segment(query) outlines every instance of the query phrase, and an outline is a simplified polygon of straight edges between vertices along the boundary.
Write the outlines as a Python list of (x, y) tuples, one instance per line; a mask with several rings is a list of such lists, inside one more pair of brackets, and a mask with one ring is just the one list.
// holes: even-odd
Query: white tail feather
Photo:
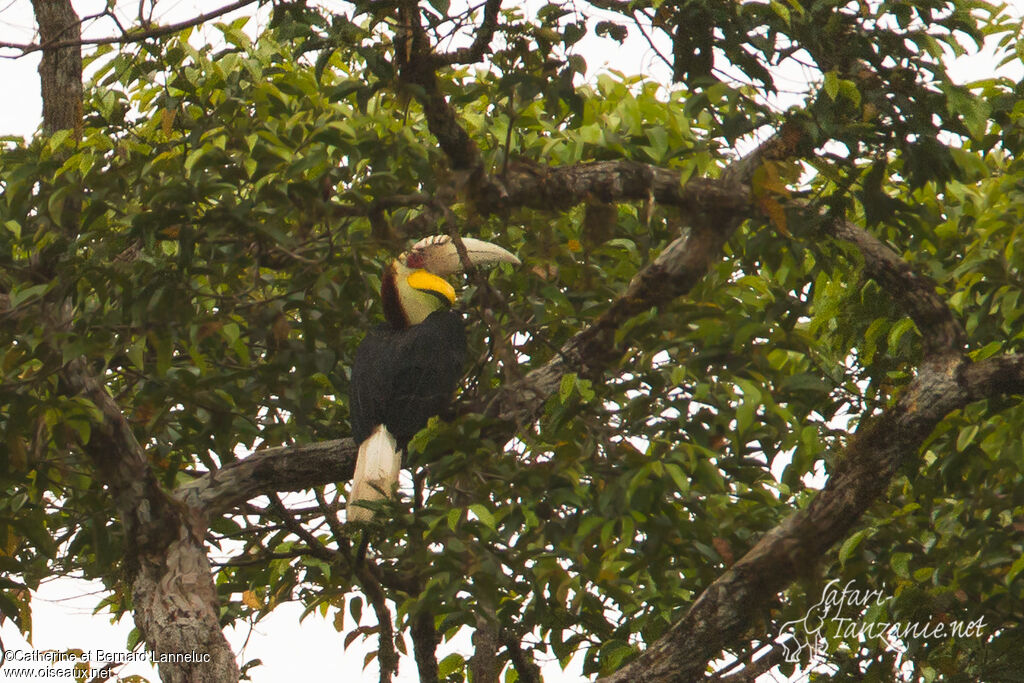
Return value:
[(392, 495), (398, 484), (401, 458), (394, 438), (383, 425), (379, 425), (370, 436), (360, 444), (350, 492), (347, 505), (347, 518), (349, 522), (370, 522), (375, 512), (359, 503), (377, 501)]

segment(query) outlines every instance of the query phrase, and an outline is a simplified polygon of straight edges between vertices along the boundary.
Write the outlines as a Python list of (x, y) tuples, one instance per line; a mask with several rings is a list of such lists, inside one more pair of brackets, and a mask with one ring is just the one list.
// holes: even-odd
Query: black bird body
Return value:
[(384, 323), (368, 333), (357, 349), (351, 379), (350, 414), (353, 438), (358, 443), (364, 442), (378, 425), (384, 425), (395, 439), (398, 449), (404, 449), (412, 437), (425, 426), (430, 417), (439, 414), (447, 407), (462, 375), (466, 354), (466, 342), (464, 324), (461, 314), (451, 309), (434, 311), (421, 323), (397, 329), (389, 323)]

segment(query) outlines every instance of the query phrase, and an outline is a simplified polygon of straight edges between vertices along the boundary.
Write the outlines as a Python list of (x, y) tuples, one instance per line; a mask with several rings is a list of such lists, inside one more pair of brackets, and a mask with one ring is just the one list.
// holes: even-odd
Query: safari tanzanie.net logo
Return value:
[(866, 617), (873, 606), (882, 606), (892, 598), (879, 590), (857, 590), (852, 579), (839, 588), (839, 579), (834, 579), (825, 586), (820, 599), (802, 619), (786, 622), (780, 630), (780, 636), (793, 635), (781, 642), (784, 650), (785, 661), (792, 663), (808, 662), (812, 664), (824, 661), (830, 639), (857, 639), (864, 642), (883, 640), (888, 650), (904, 652), (907, 639), (975, 638), (981, 636), (985, 626), (983, 617), (967, 622), (961, 620), (916, 622), (878, 621)]

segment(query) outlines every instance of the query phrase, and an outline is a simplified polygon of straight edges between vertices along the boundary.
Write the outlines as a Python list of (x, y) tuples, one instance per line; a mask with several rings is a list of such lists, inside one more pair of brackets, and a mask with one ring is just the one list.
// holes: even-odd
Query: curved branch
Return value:
[(468, 47), (460, 48), (451, 52), (437, 55), (432, 58), (433, 66), (438, 67), (459, 64), (471, 64), (480, 61), (487, 53), (497, 27), (498, 14), (501, 6), (501, 0), (487, 0), (481, 25), (477, 30), (472, 44)]
[(402, 31), (395, 36), (395, 59), (401, 80), (418, 88), (416, 96), (423, 109), (429, 130), (433, 134), (455, 170), (476, 173), (482, 168), (483, 162), (479, 149), (460, 122), (441, 90), (435, 70), (434, 55), (428, 38), (420, 22), (418, 9), (415, 2), (403, 2), (399, 8)]
[(585, 201), (596, 200), (608, 203), (653, 200), (661, 204), (676, 207), (688, 212), (701, 213), (710, 210), (746, 214), (751, 205), (750, 190), (742, 183), (734, 183), (725, 179), (691, 178), (683, 185), (680, 171), (627, 160), (589, 162), (566, 166), (545, 166), (512, 162), (502, 179), (491, 177), (478, 180), (474, 195), (474, 207), (482, 213), (493, 214), (516, 208), (563, 211)]
[(943, 353), (962, 351), (966, 344), (966, 333), (954, 316), (948, 305), (935, 290), (935, 283), (929, 277), (916, 273), (907, 261), (876, 237), (866, 230), (846, 220), (836, 220), (831, 227), (836, 237), (856, 245), (865, 259), (865, 271), (881, 285), (894, 300), (905, 309), (920, 331), (926, 358)]

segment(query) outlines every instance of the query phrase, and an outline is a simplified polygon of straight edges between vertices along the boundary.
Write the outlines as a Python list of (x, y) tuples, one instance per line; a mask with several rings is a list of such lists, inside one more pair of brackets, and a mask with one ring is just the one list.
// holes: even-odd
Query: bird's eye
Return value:
[(410, 268), (422, 268), (424, 263), (424, 258), (422, 252), (416, 251), (412, 251), (408, 253), (406, 260), (406, 266)]

